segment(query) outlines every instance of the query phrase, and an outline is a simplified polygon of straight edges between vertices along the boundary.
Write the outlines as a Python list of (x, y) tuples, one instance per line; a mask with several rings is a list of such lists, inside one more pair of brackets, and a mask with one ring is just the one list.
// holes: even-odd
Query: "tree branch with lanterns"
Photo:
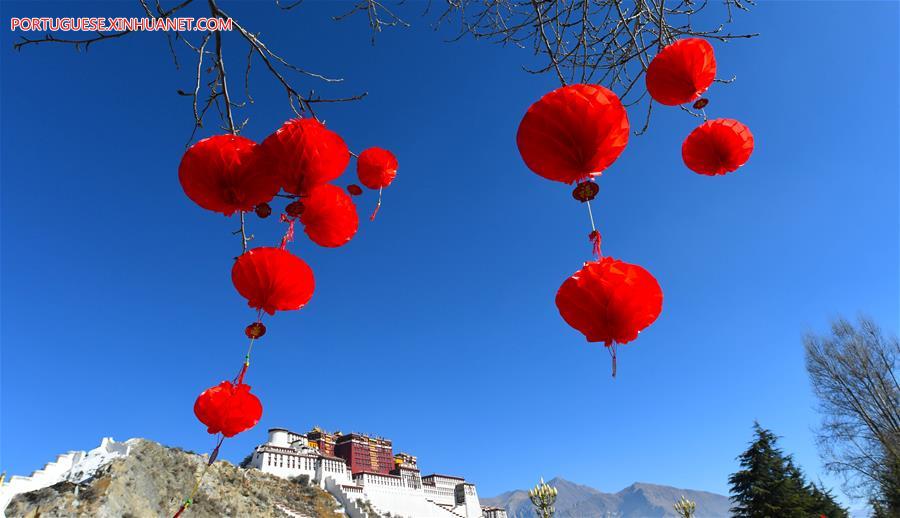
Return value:
[[(646, 105), (645, 121), (639, 134), (647, 130), (652, 109), (646, 90), (638, 87), (656, 53), (677, 40), (687, 38), (699, 38), (721, 42), (754, 37), (756, 33), (737, 33), (726, 30), (737, 11), (748, 11), (753, 0), (723, 0), (719, 14), (721, 21), (709, 27), (699, 27), (696, 18), (717, 16), (711, 11), (716, 4), (706, 1), (680, 0), (638, 0), (632, 3), (621, 0), (499, 0), (488, 2), (477, 0), (446, 0), (444, 10), (437, 19), (440, 24), (459, 24), (457, 39), (467, 36), (530, 50), (542, 62), (535, 67), (522, 67), (528, 72), (534, 74), (552, 73), (562, 85), (573, 83), (591, 83), (606, 86), (619, 96), (626, 107), (642, 104)], [(687, 112), (703, 117), (702, 114), (683, 108)]]
[[(210, 112), (217, 114), (219, 128), (232, 134), (239, 134), (249, 119), (238, 120), (236, 112), (255, 102), (249, 90), (254, 59), (261, 62), (264, 69), (284, 90), (290, 110), (297, 116), (316, 117), (315, 105), (323, 103), (336, 103), (360, 100), (366, 96), (365, 92), (347, 97), (329, 97), (318, 94), (314, 86), (300, 87), (292, 74), (323, 84), (339, 83), (344, 80), (308, 70), (293, 63), (268, 46), (260, 36), (221, 8), (217, 0), (185, 0), (165, 10), (158, 0), (153, 7), (147, 0), (138, 0), (139, 5), (148, 18), (155, 21), (168, 19), (192, 6), (199, 6), (209, 17), (231, 23), (233, 31), (212, 30), (193, 35), (180, 31), (164, 32), (176, 69), (181, 69), (183, 55), (191, 56), (193, 76), (191, 87), (177, 90), (178, 95), (190, 98), (193, 124), (188, 144), (193, 141), (199, 129), (203, 128)], [(49, 33), (40, 38), (23, 37), (14, 44), (15, 51), (42, 44), (57, 44), (70, 45), (78, 51), (88, 51), (94, 44), (111, 40), (117, 40), (138, 32), (133, 30), (100, 33), (86, 38), (61, 38)], [(235, 32), (246, 47), (246, 53), (242, 58), (226, 56), (223, 50), (223, 39), (226, 32)], [(243, 97), (239, 100), (229, 88), (232, 78), (228, 71), (243, 69)], [(278, 5), (283, 9), (298, 5), (299, 1), (291, 6)]]

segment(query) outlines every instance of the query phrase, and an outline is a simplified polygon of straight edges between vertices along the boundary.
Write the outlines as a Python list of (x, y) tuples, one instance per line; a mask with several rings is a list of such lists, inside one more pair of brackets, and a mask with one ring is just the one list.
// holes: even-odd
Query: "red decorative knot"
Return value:
[(591, 231), (588, 236), (590, 241), (592, 244), (592, 250), (595, 257), (599, 260), (601, 256), (601, 248), (602, 236), (597, 229)]
[(305, 207), (303, 203), (299, 200), (291, 203), (285, 208), (285, 212), (292, 217), (299, 217), (304, 211)]
[(355, 184), (351, 184), (347, 186), (347, 190), (351, 195), (356, 196), (361, 195), (363, 191), (361, 187)]
[(256, 214), (259, 218), (264, 219), (271, 215), (272, 211), (271, 206), (267, 203), (262, 203), (258, 205), (254, 209)]
[(262, 337), (266, 332), (266, 327), (260, 322), (255, 322), (245, 327), (245, 333), (248, 338), (254, 339), (258, 339)]
[(589, 181), (585, 181), (578, 183), (572, 193), (573, 198), (583, 203), (594, 199), (599, 191), (599, 187), (595, 182)]
[(692, 105), (694, 109), (702, 109), (706, 107), (709, 103), (709, 99), (707, 98), (701, 98), (696, 101)]

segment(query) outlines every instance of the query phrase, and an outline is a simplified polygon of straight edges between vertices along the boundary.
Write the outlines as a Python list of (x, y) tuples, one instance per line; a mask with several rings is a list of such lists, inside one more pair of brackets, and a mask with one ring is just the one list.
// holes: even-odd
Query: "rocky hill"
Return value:
[[(138, 439), (129, 441), (130, 450), (127, 456), (117, 458), (100, 468), (89, 478), (79, 483), (65, 481), (43, 489), (14, 496), (6, 510), (6, 517), (27, 518), (86, 517), (97, 518), (155, 518), (172, 516), (191, 489), (197, 476), (206, 464), (208, 457)], [(283, 479), (254, 470), (244, 470), (224, 461), (217, 461), (209, 469), (192, 506), (182, 516), (186, 518), (255, 517), (310, 517), (333, 518), (346, 516), (338, 509), (338, 503), (325, 491), (296, 482)]]
[[(547, 483), (558, 489), (558, 495), (555, 507), (557, 518), (606, 517), (635, 518), (676, 517), (672, 505), (683, 495), (697, 504), (696, 518), (721, 518), (730, 516), (729, 510), (730, 502), (726, 496), (708, 492), (682, 489), (672, 487), (642, 483), (636, 483), (616, 493), (604, 493), (591, 487), (577, 484), (558, 477)], [(506, 508), (509, 518), (532, 518), (536, 516), (526, 490), (515, 490), (490, 498), (481, 498), (482, 504)]]

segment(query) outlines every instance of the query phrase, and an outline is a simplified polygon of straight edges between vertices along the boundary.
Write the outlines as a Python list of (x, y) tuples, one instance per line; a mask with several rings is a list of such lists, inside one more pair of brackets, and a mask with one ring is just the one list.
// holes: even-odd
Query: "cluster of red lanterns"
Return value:
[[(651, 62), (645, 76), (647, 89), (654, 101), (667, 106), (677, 106), (692, 102), (695, 109), (703, 110), (709, 104), (709, 100), (701, 97), (715, 80), (716, 62), (713, 47), (708, 41), (700, 38), (686, 38), (675, 42), (662, 49)], [(735, 171), (748, 161), (754, 147), (753, 135), (746, 126), (733, 119), (722, 118), (707, 120), (688, 135), (682, 146), (682, 157), (686, 167), (699, 174), (712, 176), (722, 175)]]
[[(600, 191), (596, 179), (615, 162), (627, 146), (630, 128), (626, 110), (615, 93), (599, 85), (576, 84), (564, 86), (548, 93), (529, 107), (518, 128), (517, 145), (525, 165), (540, 177), (567, 184), (576, 184), (571, 196), (587, 205), (591, 221), (590, 239), (596, 260), (585, 262), (582, 268), (563, 282), (557, 293), (555, 302), (563, 320), (584, 335), (588, 342), (603, 344), (612, 355), (612, 373), (615, 378), (617, 366), (617, 345), (632, 341), (658, 318), (662, 310), (663, 294), (657, 279), (640, 266), (601, 255), (601, 233), (596, 229), (590, 203)], [(702, 96), (715, 79), (716, 63), (712, 46), (704, 39), (690, 38), (677, 41), (663, 49), (652, 61), (646, 72), (647, 90), (656, 102), (675, 107), (692, 101), (695, 109), (701, 110), (709, 103)], [(753, 137), (747, 127), (732, 119), (706, 120), (685, 139), (682, 149), (683, 161), (689, 169), (703, 175), (722, 175), (736, 170), (747, 162), (753, 150)]]
[[(340, 247), (350, 241), (358, 230), (359, 220), (353, 199), (343, 189), (331, 183), (343, 174), (353, 155), (341, 137), (313, 117), (288, 121), (260, 144), (238, 135), (218, 135), (199, 141), (186, 151), (179, 166), (179, 180), (186, 195), (200, 207), (229, 216), (240, 212), (243, 251), (233, 264), (231, 278), (236, 290), (256, 312), (256, 319), (243, 330), (250, 342), (238, 376), (202, 391), (194, 404), (194, 413), (210, 434), (221, 434), (208, 464), (214, 461), (224, 438), (234, 436), (255, 426), (262, 417), (262, 404), (244, 381), (253, 344), (267, 332), (262, 320), (264, 314), (273, 315), (278, 311), (299, 310), (309, 302), (315, 290), (314, 272), (305, 261), (286, 249), (293, 236), (294, 223), (299, 222), (312, 242), (324, 247)], [(252, 211), (262, 220), (273, 213), (271, 204), (276, 197), (289, 199), (279, 220), (289, 224), (280, 246), (247, 249), (244, 214)], [(374, 147), (361, 152), (357, 160), (359, 181), (368, 188), (379, 191), (376, 213), (381, 204), (381, 191), (391, 184), (397, 173), (397, 159), (387, 150)], [(363, 194), (360, 186), (351, 183), (346, 189), (353, 197)], [(174, 516), (179, 517), (192, 502), (192, 493)]]

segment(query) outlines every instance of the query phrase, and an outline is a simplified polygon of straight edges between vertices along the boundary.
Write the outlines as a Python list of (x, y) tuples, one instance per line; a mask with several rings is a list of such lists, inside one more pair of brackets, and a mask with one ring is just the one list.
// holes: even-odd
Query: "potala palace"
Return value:
[(279, 428), (269, 429), (267, 442), (254, 448), (246, 465), (283, 478), (308, 476), (310, 481), (325, 489), (337, 499), (351, 518), (372, 518), (372, 514), (409, 518), (506, 518), (506, 511), (500, 508), (482, 507), (474, 484), (458, 476), (434, 474), (422, 476), (417, 466), (417, 457), (404, 453), (393, 454), (392, 440), (355, 433), (329, 433), (317, 428), (303, 434)]

